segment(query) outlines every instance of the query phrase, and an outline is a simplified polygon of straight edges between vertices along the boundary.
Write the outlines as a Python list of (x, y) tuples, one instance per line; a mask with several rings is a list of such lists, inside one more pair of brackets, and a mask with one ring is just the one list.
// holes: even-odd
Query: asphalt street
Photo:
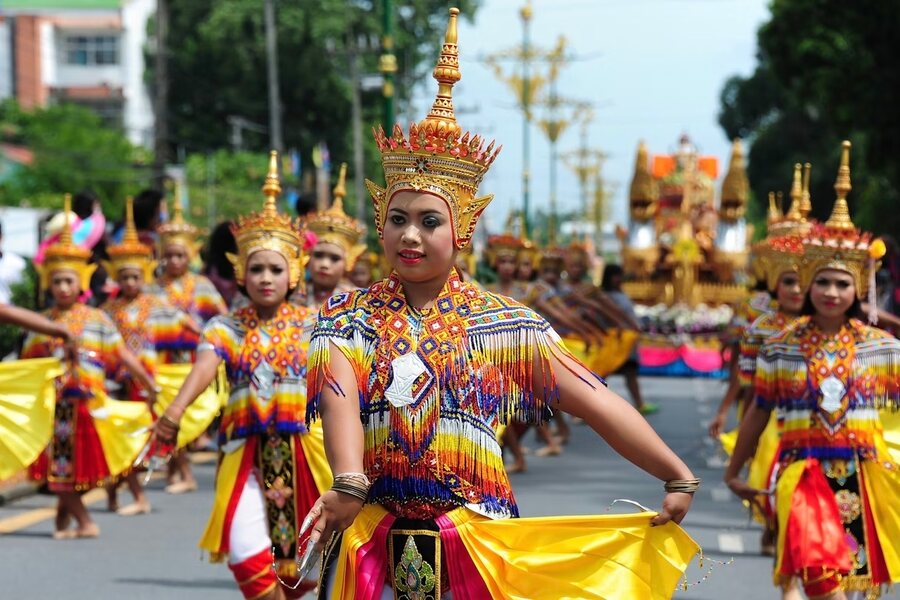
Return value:
[[(208, 459), (195, 465), (200, 491), (175, 497), (162, 492), (163, 481), (150, 482), (149, 497), (154, 509), (151, 514), (127, 518), (106, 512), (105, 494), (92, 491), (90, 507), (102, 531), (100, 539), (61, 541), (51, 540), (54, 497), (32, 494), (0, 508), (0, 598), (63, 598), (73, 600), (104, 598), (153, 599), (232, 599), (240, 597), (227, 566), (208, 563), (197, 547), (211, 505), (214, 463)], [(771, 584), (772, 559), (759, 556), (759, 527), (748, 519), (746, 511), (721, 482), (724, 456), (705, 433), (707, 420), (713, 415), (725, 384), (708, 380), (648, 378), (641, 380), (646, 398), (662, 408), (648, 420), (704, 482), (683, 525), (702, 547), (705, 560), (701, 568), (696, 559), (687, 575), (688, 589), (675, 593), (680, 600), (760, 599), (781, 597)], [(587, 426), (573, 426), (573, 436), (562, 457), (529, 457), (528, 472), (513, 475), (513, 483), (523, 516), (635, 511), (622, 503), (610, 508), (615, 499), (627, 498), (656, 509), (664, 494), (660, 483), (620, 458)], [(619, 393), (625, 392), (622, 380), (614, 377), (609, 384)], [(537, 444), (531, 436), (525, 443), (533, 447)], [(884, 598), (900, 598), (896, 590)], [(123, 488), (121, 502), (130, 501)]]

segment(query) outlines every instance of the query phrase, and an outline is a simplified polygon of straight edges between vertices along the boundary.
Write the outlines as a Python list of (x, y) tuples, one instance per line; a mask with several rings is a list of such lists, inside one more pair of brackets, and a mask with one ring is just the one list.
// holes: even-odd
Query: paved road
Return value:
[[(195, 545), (204, 527), (212, 495), (213, 464), (207, 463), (195, 466), (201, 492), (175, 497), (161, 492), (162, 482), (151, 483), (152, 515), (126, 519), (106, 512), (102, 493), (91, 507), (102, 530), (101, 539), (58, 542), (51, 540), (53, 497), (30, 496), (0, 509), (0, 598), (65, 598), (71, 600), (102, 598), (154, 599), (231, 599), (239, 597), (227, 567), (206, 563)], [(661, 405), (661, 411), (649, 418), (652, 424), (705, 482), (684, 525), (703, 547), (706, 558), (734, 562), (726, 567), (707, 560), (702, 569), (695, 564), (688, 573), (688, 582), (705, 581), (675, 595), (681, 600), (736, 600), (778, 597), (771, 584), (771, 559), (758, 556), (759, 530), (721, 482), (722, 464), (720, 455), (704, 433), (706, 422), (712, 414), (724, 388), (722, 383), (704, 380), (647, 379), (642, 381), (647, 398)], [(531, 458), (528, 472), (512, 476), (523, 515), (592, 514), (605, 512), (615, 498), (628, 498), (654, 508), (662, 498), (661, 484), (619, 458), (585, 426), (576, 426), (564, 457)], [(622, 393), (622, 382), (614, 377), (610, 386)], [(900, 598), (897, 591), (885, 598)]]

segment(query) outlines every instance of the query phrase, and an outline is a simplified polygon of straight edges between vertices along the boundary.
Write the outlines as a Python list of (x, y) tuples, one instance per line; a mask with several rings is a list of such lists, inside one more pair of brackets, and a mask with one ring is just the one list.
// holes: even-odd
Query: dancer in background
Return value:
[(778, 480), (774, 491), (779, 539), (774, 579), (778, 585), (799, 578), (808, 597), (834, 600), (877, 597), (884, 584), (900, 581), (900, 560), (894, 544), (900, 537), (900, 518), (895, 508), (900, 493), (900, 475), (884, 443), (878, 408), (900, 409), (900, 340), (861, 322), (861, 299), (865, 297), (876, 262), (884, 253), (884, 244), (852, 225), (846, 200), (850, 188), (849, 142), (844, 142), (836, 185), (837, 198), (829, 221), (813, 228), (804, 238), (800, 278), (805, 294), (803, 317), (764, 343), (757, 359), (755, 382), (756, 402), (748, 406), (725, 480), (734, 493), (751, 502), (768, 491), (749, 486), (737, 473), (749, 458), (769, 420), (769, 412), (777, 410), (781, 430)]
[[(144, 369), (154, 377), (162, 357), (173, 356), (186, 349), (199, 334), (192, 319), (157, 296), (143, 292), (145, 283), (151, 281), (156, 267), (152, 248), (140, 242), (133, 218), (133, 201), (130, 196), (126, 201), (126, 215), (125, 230), (121, 243), (108, 247), (110, 259), (105, 266), (108, 273), (116, 279), (119, 294), (101, 307), (113, 321), (123, 338), (125, 345), (140, 361)], [(123, 516), (130, 516), (149, 513), (151, 508), (135, 471), (129, 471), (126, 480), (135, 501), (119, 509), (116, 497), (117, 482), (108, 487), (110, 509)], [(116, 373), (116, 378), (122, 386), (122, 398), (133, 401), (150, 402), (145, 389), (125, 372)]]
[[(150, 292), (158, 295), (171, 305), (185, 313), (195, 322), (192, 328), (198, 331), (214, 316), (227, 314), (228, 310), (225, 302), (212, 283), (206, 277), (190, 272), (189, 267), (197, 252), (199, 229), (184, 220), (180, 194), (177, 190), (173, 218), (157, 227), (162, 265), (162, 272)], [(166, 491), (174, 495), (194, 491), (198, 488), (185, 450), (180, 450), (173, 455), (169, 465), (169, 477)], [(177, 351), (165, 351), (160, 354), (160, 362), (167, 364), (193, 363), (196, 356), (197, 336), (186, 340), (185, 346)]]
[[(73, 244), (67, 217), (58, 241), (47, 248), (39, 270), (42, 289), (49, 290), (55, 306), (46, 313), (48, 318), (66, 328), (79, 341), (79, 361), (60, 379), (54, 418), (54, 434), (47, 451), (32, 468), (32, 477), (48, 481), (49, 489), (59, 495), (54, 538), (97, 537), (100, 530), (90, 516), (80, 496), (85, 490), (103, 485), (130, 467), (144, 441), (123, 428), (105, 426), (101, 428), (95, 419), (108, 420), (109, 413), (116, 412), (114, 404), (106, 401), (105, 379), (124, 365), (146, 391), (149, 400), (155, 400), (155, 384), (140, 362), (125, 346), (114, 324), (101, 310), (86, 306), (78, 300), (89, 284), (94, 268), (87, 263), (91, 252)], [(41, 334), (29, 334), (20, 358), (40, 358), (56, 356), (62, 351), (63, 340)], [(150, 410), (142, 405), (132, 410), (134, 423), (150, 423)], [(69, 215), (70, 196), (66, 195), (64, 214)], [(69, 529), (73, 516), (78, 528)]]
[[(299, 522), (322, 492), (332, 484), (323, 446), (321, 427), (307, 428), (304, 419), (306, 400), (307, 345), (304, 341), (304, 324), (310, 317), (310, 309), (286, 301), (294, 289), (303, 285), (305, 233), (293, 224), (291, 218), (276, 211), (276, 198), (280, 192), (276, 152), (272, 152), (263, 192), (266, 198), (262, 211), (238, 218), (234, 230), (239, 253), (231, 256), (240, 290), (250, 299), (250, 304), (225, 316), (214, 317), (204, 329), (196, 363), (177, 396), (157, 422), (156, 431), (160, 440), (174, 442), (185, 410), (215, 378), (220, 362), (225, 364), (231, 392), (219, 425), (219, 458), (214, 505), (200, 545), (216, 562), (226, 560), (245, 598), (298, 597), (315, 586), (315, 581), (295, 581)], [(287, 585), (279, 585), (278, 576), (286, 580)]]

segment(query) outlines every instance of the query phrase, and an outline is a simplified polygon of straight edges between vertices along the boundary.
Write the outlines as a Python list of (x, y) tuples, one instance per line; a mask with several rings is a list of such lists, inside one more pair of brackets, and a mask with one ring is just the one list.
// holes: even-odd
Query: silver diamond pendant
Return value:
[(426, 366), (419, 357), (417, 353), (408, 353), (397, 358), (392, 361), (393, 378), (391, 384), (385, 392), (386, 397), (393, 407), (402, 407), (414, 403), (413, 386), (419, 376), (426, 372)]
[(835, 376), (831, 375), (820, 384), (820, 389), (823, 395), (823, 400), (820, 405), (822, 409), (830, 413), (840, 410), (842, 406), (841, 401), (845, 395), (846, 389), (843, 383)]

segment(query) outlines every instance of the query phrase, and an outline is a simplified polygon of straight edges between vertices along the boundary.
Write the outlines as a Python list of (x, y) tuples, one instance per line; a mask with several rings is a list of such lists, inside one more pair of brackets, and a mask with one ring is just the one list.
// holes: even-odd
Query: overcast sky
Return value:
[[(730, 145), (717, 121), (720, 94), (724, 81), (733, 74), (751, 74), (755, 66), (756, 30), (769, 17), (766, 0), (533, 0), (532, 44), (550, 49), (562, 33), (567, 38), (571, 55), (585, 57), (562, 70), (558, 83), (560, 96), (591, 100), (598, 105), (590, 133), (589, 145), (609, 153), (603, 174), (614, 187), (612, 219), (624, 223), (627, 218), (627, 195), (639, 139), (646, 140), (652, 155), (674, 151), (681, 132), (687, 132), (702, 153), (720, 157), (720, 181), (728, 162)], [(479, 191), (496, 194), (486, 218), (493, 233), (502, 226), (510, 207), (521, 204), (522, 138), (521, 113), (514, 108), (514, 96), (478, 58), (521, 44), (522, 28), (519, 12), (524, 0), (484, 0), (473, 25), (463, 20), (459, 30), (460, 61), (463, 77), (454, 94), (457, 107), (479, 110), (458, 116), (462, 128), (497, 139), (505, 147)], [(533, 126), (531, 136), (532, 208), (549, 203), (549, 144), (540, 129)], [(558, 168), (558, 196), (561, 210), (579, 207), (577, 179), (562, 163)], [(579, 130), (570, 128), (557, 143), (561, 153), (579, 147)], [(423, 117), (437, 87), (432, 81), (418, 103), (419, 118)]]

